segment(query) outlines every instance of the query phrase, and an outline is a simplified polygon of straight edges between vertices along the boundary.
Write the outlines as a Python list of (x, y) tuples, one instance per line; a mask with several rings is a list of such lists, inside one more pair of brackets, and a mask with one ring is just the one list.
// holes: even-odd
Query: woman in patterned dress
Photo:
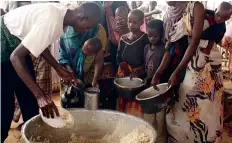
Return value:
[[(164, 26), (168, 29), (165, 36), (169, 43), (177, 43), (181, 38), (186, 37), (187, 43), (186, 52), (184, 51), (183, 59), (181, 58), (180, 62), (172, 74), (168, 83), (174, 86), (178, 84), (178, 79), (180, 78), (180, 74), (185, 68), (187, 65), (186, 73), (183, 81), (180, 85), (178, 99), (175, 104), (167, 109), (167, 114), (166, 118), (168, 134), (168, 143), (204, 143), (213, 142), (218, 143), (222, 141), (223, 119), (222, 91), (223, 91), (220, 53), (215, 47), (216, 40), (221, 38), (221, 34), (214, 34), (219, 36), (217, 37), (206, 37), (211, 40), (203, 40), (205, 35), (201, 33), (202, 29), (208, 32), (210, 31), (209, 26), (211, 26), (211, 22), (208, 15), (205, 13), (203, 5), (198, 2), (168, 2), (170, 6), (165, 18), (165, 22)], [(219, 19), (224, 16), (221, 12), (218, 16), (217, 10), (213, 15), (214, 20), (214, 24), (218, 24), (221, 30), (218, 32), (223, 32), (223, 24), (219, 25), (223, 22)], [(178, 49), (174, 47), (176, 46), (182, 47), (178, 44), (170, 44), (174, 46), (169, 45), (168, 50), (173, 51), (178, 55)], [(171, 15), (171, 22), (167, 22)], [(178, 18), (173, 20), (173, 16)]]

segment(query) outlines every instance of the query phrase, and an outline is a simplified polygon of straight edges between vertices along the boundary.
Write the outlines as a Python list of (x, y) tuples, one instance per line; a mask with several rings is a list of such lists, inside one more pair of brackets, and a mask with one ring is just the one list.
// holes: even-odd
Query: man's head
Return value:
[(214, 20), (215, 18), (216, 23), (222, 23), (230, 19), (230, 18), (232, 14), (232, 5), (230, 3), (226, 2), (222, 2), (218, 7), (216, 10)]
[(134, 10), (133, 10), (129, 13), (128, 18), (128, 27), (131, 32), (135, 32), (139, 30), (140, 30), (140, 28), (144, 21), (144, 13), (140, 10), (136, 9)]
[(97, 38), (94, 38), (90, 39), (85, 42), (83, 47), (82, 50), (84, 54), (84, 55), (89, 56), (96, 54), (101, 50), (102, 46), (102, 45), (101, 41)]
[(88, 2), (81, 4), (81, 5), (73, 10), (72, 18), (72, 25), (74, 28), (76, 32), (82, 32), (87, 31), (98, 24), (100, 22), (101, 18), (101, 12), (100, 7), (96, 4), (92, 2)]

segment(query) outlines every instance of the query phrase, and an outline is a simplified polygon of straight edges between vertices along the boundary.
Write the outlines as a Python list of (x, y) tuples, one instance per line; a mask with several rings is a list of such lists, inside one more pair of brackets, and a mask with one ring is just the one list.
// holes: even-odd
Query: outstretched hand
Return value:
[(156, 73), (153, 77), (151, 83), (155, 90), (159, 90), (157, 86), (160, 82), (160, 78), (159, 74)]
[(93, 80), (92, 82), (92, 86), (95, 88), (99, 88), (99, 84), (98, 84), (97, 80)]
[(168, 84), (168, 86), (175, 86), (179, 84), (179, 77), (180, 79), (179, 74), (173, 73), (169, 79)]
[(57, 108), (54, 103), (50, 98), (45, 95), (43, 96), (37, 97), (37, 102), (39, 106), (40, 110), (41, 109), (43, 116), (48, 117), (46, 118), (51, 118), (49, 117), (53, 118), (55, 117), (54, 112), (55, 111), (56, 116), (59, 116), (59, 113)]
[(74, 84), (76, 87), (78, 84), (78, 80), (77, 82), (76, 76), (74, 72), (71, 72), (63, 67), (62, 66), (58, 72), (57, 71), (58, 75), (61, 77), (61, 80), (64, 84), (69, 85)]

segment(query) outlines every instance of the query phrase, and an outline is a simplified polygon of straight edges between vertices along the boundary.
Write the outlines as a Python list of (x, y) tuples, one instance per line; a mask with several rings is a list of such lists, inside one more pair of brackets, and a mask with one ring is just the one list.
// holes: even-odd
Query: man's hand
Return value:
[(57, 117), (58, 115), (59, 117), (59, 113), (58, 110), (53, 101), (51, 101), (51, 99), (44, 95), (44, 96), (37, 97), (37, 102), (39, 106), (40, 110), (41, 109), (43, 116), (47, 117), (48, 118), (54, 118), (54, 110)]

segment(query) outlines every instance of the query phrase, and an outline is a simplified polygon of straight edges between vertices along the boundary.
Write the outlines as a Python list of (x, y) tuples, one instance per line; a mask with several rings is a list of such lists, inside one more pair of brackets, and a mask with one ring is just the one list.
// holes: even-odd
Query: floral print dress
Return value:
[(196, 55), (189, 64), (186, 73), (185, 78), (179, 89), (179, 100), (174, 107), (167, 110), (167, 115), (166, 117), (169, 136), (168, 141), (170, 143), (220, 143), (223, 127), (223, 104), (222, 95), (223, 91), (222, 76), (220, 53), (217, 49), (213, 49), (210, 56), (202, 53), (199, 49)]
[[(166, 117), (168, 136), (168, 143), (222, 143), (223, 121), (223, 104), (222, 95), (223, 91), (221, 61), (221, 56), (219, 51), (215, 45), (210, 54), (211, 55), (204, 54), (201, 50), (202, 48), (206, 48), (208, 44), (208, 40), (201, 40), (201, 41), (195, 55), (189, 63), (186, 72), (185, 77), (179, 89), (179, 93), (177, 102), (172, 106), (167, 108), (167, 113)], [(204, 23), (207, 25), (207, 22)]]

